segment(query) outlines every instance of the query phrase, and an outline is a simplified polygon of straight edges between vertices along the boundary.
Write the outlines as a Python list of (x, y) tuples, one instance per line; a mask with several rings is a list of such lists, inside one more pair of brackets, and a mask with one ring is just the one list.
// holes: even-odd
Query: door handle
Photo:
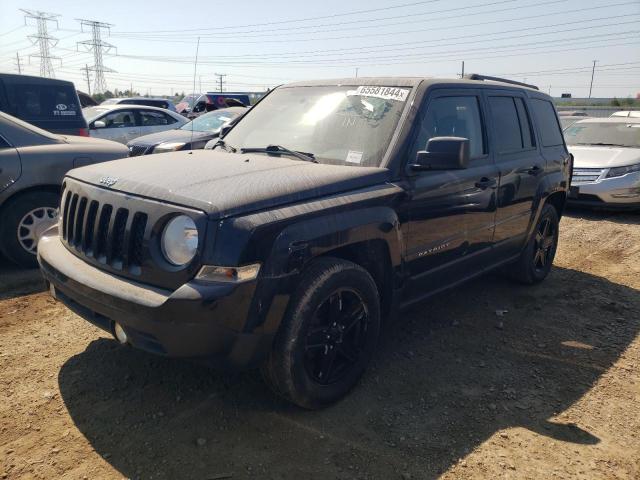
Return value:
[(526, 173), (534, 176), (539, 174), (544, 170), (538, 165), (534, 165), (526, 167), (517, 170), (517, 173)]
[(495, 187), (497, 182), (494, 178), (482, 177), (480, 180), (475, 183), (476, 188), (485, 189), (491, 187)]

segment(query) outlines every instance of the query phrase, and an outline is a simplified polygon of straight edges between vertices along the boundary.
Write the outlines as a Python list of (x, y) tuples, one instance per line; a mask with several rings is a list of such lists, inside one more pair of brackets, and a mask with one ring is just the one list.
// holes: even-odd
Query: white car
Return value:
[(573, 174), (569, 196), (570, 203), (611, 208), (640, 209), (640, 118), (626, 117), (611, 117), (581, 120), (563, 131), (569, 150), (574, 156)]
[(116, 141), (125, 144), (131, 140), (140, 136), (178, 128), (187, 123), (188, 119), (181, 115), (162, 108), (138, 105), (117, 104), (113, 105), (100, 105), (83, 109), (83, 114), (88, 123), (90, 136)]
[(628, 111), (618, 111), (611, 114), (611, 117), (623, 117), (640, 118), (640, 111), (634, 111), (636, 110), (631, 111), (627, 110)]

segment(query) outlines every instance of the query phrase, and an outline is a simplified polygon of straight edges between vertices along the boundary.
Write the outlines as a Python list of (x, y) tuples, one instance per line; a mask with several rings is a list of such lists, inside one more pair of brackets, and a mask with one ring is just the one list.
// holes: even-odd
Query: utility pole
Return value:
[(595, 68), (597, 60), (593, 60), (593, 63), (591, 80), (589, 94), (589, 98), (591, 98), (592, 92), (593, 82), (594, 78)]
[(465, 67), (465, 63), (466, 62), (462, 61), (461, 72), (461, 78), (464, 78)]
[(215, 73), (215, 76), (217, 76), (219, 81), (219, 90), (221, 94), (223, 91), (223, 78), (227, 76), (227, 74), (221, 74)]
[(16, 64), (18, 71), (19, 74), (23, 73), (20, 71), (22, 70), (21, 65), (21, 60), (18, 52), (16, 52)]
[(355, 75), (356, 79), (358, 77), (358, 73), (359, 69), (358, 67), (355, 67)]
[(83, 70), (85, 71), (85, 73), (87, 84), (88, 94), (91, 95), (90, 78), (88, 65), (85, 64), (85, 66)]
[(25, 26), (28, 19), (35, 19), (37, 26), (37, 34), (28, 36), (33, 45), (38, 45), (39, 49), (39, 54), (32, 54), (28, 56), (40, 58), (40, 76), (51, 78), (55, 78), (55, 74), (51, 62), (52, 59), (60, 60), (60, 57), (51, 56), (50, 48), (57, 46), (58, 40), (48, 35), (48, 22), (55, 22), (57, 30), (58, 24), (57, 18), (59, 15), (45, 12), (20, 9), (24, 14)]
[(104, 74), (106, 72), (113, 72), (115, 71), (104, 66), (103, 61), (103, 55), (109, 52), (117, 47), (102, 40), (101, 35), (103, 29), (110, 31), (111, 24), (91, 20), (77, 19), (80, 22), (83, 33), (85, 27), (90, 28), (91, 34), (91, 39), (77, 42), (77, 49), (82, 45), (87, 52), (92, 52), (94, 56), (94, 64), (91, 70), (95, 71), (94, 88), (94, 93), (104, 93), (107, 89)]
[(202, 92), (202, 76), (200, 75), (198, 76), (199, 82), (199, 91)]

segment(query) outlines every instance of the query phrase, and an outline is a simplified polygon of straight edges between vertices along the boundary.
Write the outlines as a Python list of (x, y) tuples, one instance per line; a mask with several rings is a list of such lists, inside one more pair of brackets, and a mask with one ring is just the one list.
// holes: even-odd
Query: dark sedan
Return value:
[(237, 121), (248, 109), (244, 107), (232, 107), (213, 111), (199, 117), (177, 129), (141, 136), (128, 143), (129, 156), (135, 156), (183, 150), (203, 149), (208, 141), (218, 136), (221, 128), (225, 125)]

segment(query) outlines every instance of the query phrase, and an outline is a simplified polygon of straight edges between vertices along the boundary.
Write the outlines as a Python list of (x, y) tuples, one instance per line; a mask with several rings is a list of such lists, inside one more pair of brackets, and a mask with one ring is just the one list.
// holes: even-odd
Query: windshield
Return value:
[(92, 121), (99, 116), (106, 112), (110, 110), (109, 108), (102, 108), (98, 106), (96, 107), (87, 107), (82, 110), (82, 112), (87, 122), (91, 122)]
[(568, 145), (596, 145), (600, 144), (636, 148), (640, 148), (640, 123), (576, 123), (566, 129), (564, 133), (566, 141)]
[(182, 126), (180, 129), (190, 131), (207, 132), (215, 133), (219, 131), (222, 126), (235, 118), (238, 114), (224, 111), (215, 111), (205, 114)]
[(237, 149), (262, 148), (272, 145), (278, 145), (290, 150), (310, 154), (320, 163), (357, 166), (380, 166), (393, 134), (397, 126), (411, 89), (389, 86), (325, 86), (320, 87), (283, 87), (272, 92), (235, 126), (224, 138), (226, 145)]

